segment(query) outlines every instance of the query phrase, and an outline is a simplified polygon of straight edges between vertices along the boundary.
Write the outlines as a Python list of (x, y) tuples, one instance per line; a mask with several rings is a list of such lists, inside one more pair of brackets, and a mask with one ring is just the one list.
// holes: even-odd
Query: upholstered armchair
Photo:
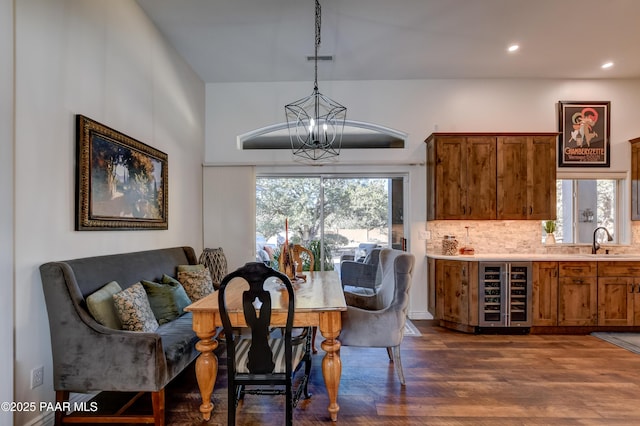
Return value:
[(405, 381), (401, 363), (400, 350), (408, 308), (409, 296), (415, 259), (412, 254), (398, 250), (385, 248), (380, 251), (381, 284), (378, 292), (381, 302), (381, 308), (376, 310), (369, 310), (351, 306), (347, 306), (347, 311), (342, 313), (342, 329), (339, 339), (342, 346), (375, 347), (386, 348), (389, 357), (394, 364), (400, 382), (404, 385)]

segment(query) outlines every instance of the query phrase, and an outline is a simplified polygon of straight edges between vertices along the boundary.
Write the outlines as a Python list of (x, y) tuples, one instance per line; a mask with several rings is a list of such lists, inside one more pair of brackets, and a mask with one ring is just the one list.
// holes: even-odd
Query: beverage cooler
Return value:
[(532, 271), (531, 262), (480, 262), (479, 267), (479, 327), (531, 327)]

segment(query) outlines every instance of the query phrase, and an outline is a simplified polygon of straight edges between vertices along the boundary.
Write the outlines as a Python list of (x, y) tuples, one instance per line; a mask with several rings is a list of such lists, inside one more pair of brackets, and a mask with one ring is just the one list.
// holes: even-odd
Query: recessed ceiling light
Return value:
[(602, 69), (606, 69), (610, 68), (615, 64), (612, 62), (608, 62), (604, 63), (601, 67)]
[(510, 52), (516, 52), (521, 47), (517, 44), (513, 44), (509, 46), (507, 50)]

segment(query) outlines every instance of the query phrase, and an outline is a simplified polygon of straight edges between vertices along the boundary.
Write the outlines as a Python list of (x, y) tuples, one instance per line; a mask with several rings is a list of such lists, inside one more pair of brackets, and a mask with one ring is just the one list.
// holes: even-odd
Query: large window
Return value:
[[(285, 218), (288, 223), (288, 242), (303, 245), (314, 253), (314, 270), (330, 270), (335, 268), (344, 254), (358, 255), (358, 246), (362, 243), (375, 243), (380, 246), (402, 249), (406, 247), (403, 213), (404, 209), (404, 176), (364, 177), (338, 176), (288, 177), (264, 176), (256, 178), (256, 243), (257, 257), (264, 261), (270, 260), (275, 266), (285, 235)], [(305, 270), (313, 266), (304, 264)]]
[[(559, 179), (557, 183), (557, 214), (556, 241), (560, 243), (585, 244), (592, 243), (594, 230), (598, 227), (602, 226), (608, 229), (616, 244), (620, 242), (619, 194), (622, 183), (622, 179)], [(598, 237), (606, 237), (606, 233), (602, 232)]]

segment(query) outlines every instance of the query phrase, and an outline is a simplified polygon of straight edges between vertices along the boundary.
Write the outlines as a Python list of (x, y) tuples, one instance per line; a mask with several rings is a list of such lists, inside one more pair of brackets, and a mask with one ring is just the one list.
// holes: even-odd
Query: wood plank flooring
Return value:
[[(337, 425), (481, 425), (640, 425), (640, 356), (591, 336), (555, 335), (470, 335), (433, 326), (427, 321), (412, 321), (423, 334), (418, 337), (405, 337), (402, 346), (402, 359), (407, 385), (401, 386), (384, 349), (342, 347), (343, 371), (339, 396), (340, 411)], [(191, 370), (176, 379), (167, 390), (167, 425), (201, 424), (197, 415), (199, 403)], [(310, 385), (313, 396), (310, 400), (301, 402), (294, 412), (294, 424), (299, 425), (331, 425), (326, 408), (329, 404), (320, 370), (323, 351), (314, 357), (313, 375)], [(283, 397), (248, 395), (237, 411), (237, 425), (282, 425), (284, 420)], [(214, 413), (208, 425), (225, 425), (227, 420), (226, 369), (221, 358), (220, 371), (213, 395)]]

